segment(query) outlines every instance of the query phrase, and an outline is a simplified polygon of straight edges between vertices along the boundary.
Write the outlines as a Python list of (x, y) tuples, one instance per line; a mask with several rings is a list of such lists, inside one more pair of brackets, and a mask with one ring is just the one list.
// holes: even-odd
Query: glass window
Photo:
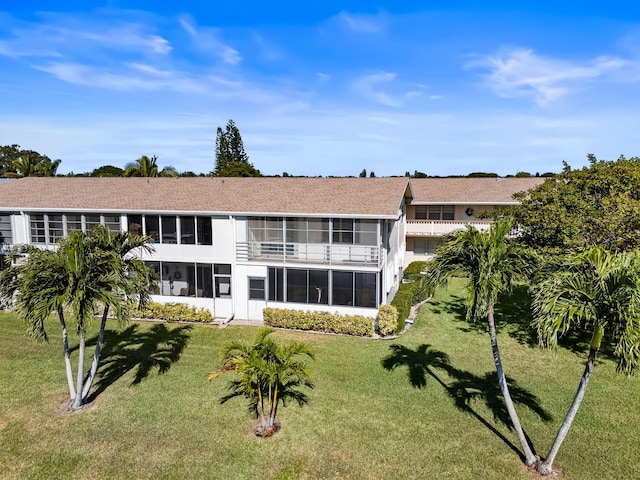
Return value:
[(307, 221), (303, 219), (286, 218), (286, 241), (293, 243), (308, 243), (307, 228)]
[(104, 225), (109, 229), (112, 234), (115, 234), (121, 232), (121, 224), (120, 215), (114, 214), (107, 214), (103, 215)]
[(267, 217), (265, 221), (265, 241), (283, 241), (283, 218), (271, 218)]
[(94, 228), (96, 225), (100, 225), (101, 223), (100, 215), (98, 214), (91, 214), (89, 215), (85, 215), (85, 222), (86, 230), (87, 232)]
[(214, 264), (214, 271), (215, 293), (216, 297), (231, 297), (231, 264)]
[(347, 271), (333, 271), (332, 276), (332, 305), (353, 305), (353, 272)]
[(72, 231), (82, 231), (82, 214), (66, 214), (66, 220), (67, 234)]
[(62, 239), (64, 235), (63, 226), (63, 219), (62, 214), (48, 214), (48, 232), (49, 236), (48, 241), (50, 243), (58, 243)]
[(283, 284), (284, 270), (283, 268), (269, 267), (268, 272), (268, 299), (272, 301), (283, 302)]
[(355, 305), (362, 307), (376, 307), (376, 273), (369, 273), (355, 272)]
[(256, 300), (265, 300), (265, 278), (249, 278), (249, 299)]
[(308, 303), (327, 304), (329, 303), (328, 287), (328, 271), (324, 270), (309, 270), (309, 274)]
[(160, 243), (159, 233), (160, 229), (159, 228), (159, 216), (153, 215), (145, 215), (144, 219), (145, 225), (145, 234), (153, 239), (155, 243)]
[(134, 235), (143, 235), (142, 224), (142, 215), (127, 215), (128, 232)]
[(353, 219), (333, 219), (333, 243), (340, 243), (353, 244), (354, 237), (353, 236)]
[(329, 243), (329, 219), (307, 219), (308, 231), (308, 243)]
[(191, 216), (180, 216), (180, 244), (195, 244), (195, 217)]
[(0, 244), (12, 244), (13, 242), (12, 236), (11, 219), (11, 215), (0, 215)]
[(213, 286), (212, 265), (208, 264), (198, 264), (196, 268), (197, 275), (196, 282), (196, 297), (203, 298), (213, 298)]
[(177, 244), (176, 216), (162, 216), (161, 218), (162, 226), (161, 243), (172, 244)]
[(160, 266), (160, 262), (153, 261), (149, 261), (144, 263), (151, 269), (154, 274), (154, 278), (158, 281), (157, 282), (150, 293), (153, 294), (160, 294), (161, 272)]
[(445, 220), (454, 220), (455, 212), (455, 206), (453, 205), (443, 205), (442, 210), (442, 219)]
[(307, 270), (289, 268), (286, 271), (287, 295), (286, 300), (287, 302), (302, 303), (308, 303), (307, 292)]
[(31, 243), (46, 243), (45, 223), (44, 214), (34, 214), (30, 216), (30, 227)]
[(360, 245), (377, 245), (377, 221), (373, 220), (355, 220), (355, 244)]
[(211, 217), (197, 217), (197, 245), (212, 245), (212, 224)]
[(428, 218), (428, 206), (424, 205), (417, 205), (419, 206), (415, 206), (415, 219), (420, 220), (427, 220)]

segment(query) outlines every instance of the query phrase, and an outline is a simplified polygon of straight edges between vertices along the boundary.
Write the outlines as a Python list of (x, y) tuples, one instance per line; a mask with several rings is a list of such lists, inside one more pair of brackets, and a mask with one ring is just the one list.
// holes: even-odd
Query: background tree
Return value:
[(428, 265), (425, 279), (427, 290), (432, 291), (445, 284), (452, 277), (461, 276), (467, 278), (468, 303), (467, 319), (472, 321), (480, 318), (486, 317), (497, 378), (509, 416), (522, 448), (527, 466), (533, 465), (537, 460), (522, 428), (510, 394), (499, 351), (494, 316), (494, 308), (499, 294), (510, 289), (514, 281), (528, 279), (533, 270), (532, 257), (528, 250), (507, 238), (512, 229), (512, 223), (507, 219), (503, 218), (491, 225), (489, 232), (480, 232), (472, 226), (467, 226), (466, 230), (455, 232), (446, 237), (444, 242), (437, 247), (435, 259)]
[[(98, 226), (89, 233), (74, 231), (60, 243), (59, 248), (55, 250), (28, 249), (29, 255), (24, 263), (10, 267), (0, 274), (0, 291), (5, 300), (14, 301), (19, 314), (25, 318), (34, 337), (47, 340), (46, 330), (47, 320), (53, 312), (57, 313), (62, 330), (64, 357), (70, 398), (69, 409), (73, 411), (82, 409), (86, 402), (97, 370), (107, 317), (110, 309), (119, 321), (127, 319), (130, 306), (144, 304), (147, 300), (151, 285), (151, 272), (141, 259), (133, 254), (135, 250), (153, 251), (149, 238), (123, 233), (113, 236), (105, 226)], [(89, 375), (85, 376), (86, 329), (94, 314), (94, 309), (103, 308), (101, 325)], [(78, 359), (75, 383), (73, 373), (67, 326), (67, 316), (69, 312), (74, 322), (78, 336)], [(25, 253), (19, 249), (13, 255)]]
[(154, 155), (150, 157), (143, 155), (134, 162), (128, 163), (125, 167), (124, 176), (129, 177), (177, 177), (177, 172), (174, 167), (170, 166), (165, 167), (160, 170), (157, 163), (158, 157)]
[(364, 169), (360, 172), (359, 177), (362, 178), (366, 178), (367, 176), (367, 171), (368, 170)]
[(534, 320), (541, 343), (548, 347), (557, 345), (558, 337), (571, 329), (588, 327), (592, 329), (591, 345), (585, 368), (572, 403), (545, 460), (538, 465), (538, 472), (545, 475), (551, 474), (556, 455), (569, 430), (582, 401), (600, 349), (606, 327), (615, 346), (614, 354), (619, 357), (618, 370), (630, 374), (637, 370), (640, 364), (640, 259), (637, 252), (614, 254), (599, 245), (550, 268), (535, 285), (533, 298)]
[(224, 131), (221, 127), (217, 127), (215, 155), (215, 167), (213, 173), (214, 176), (239, 177), (254, 177), (263, 175), (253, 165), (249, 163), (249, 156), (245, 153), (242, 139), (239, 131), (233, 120), (229, 120)]
[(565, 163), (562, 173), (527, 192), (516, 195), (520, 204), (509, 209), (521, 231), (523, 241), (532, 246), (558, 251), (580, 251), (595, 245), (601, 245), (613, 251), (628, 251), (640, 247), (640, 161), (638, 157), (628, 159), (621, 157), (616, 161), (601, 161), (589, 154), (589, 166), (574, 171)]
[(257, 434), (264, 437), (271, 435), (278, 428), (275, 420), (279, 402), (285, 404), (288, 399), (293, 398), (302, 406), (307, 400), (306, 395), (297, 388), (302, 386), (313, 387), (306, 363), (298, 358), (305, 355), (313, 359), (313, 353), (307, 345), (301, 342), (277, 343), (270, 336), (275, 330), (264, 327), (260, 331), (254, 343), (235, 341), (228, 344), (222, 350), (223, 366), (207, 375), (210, 381), (223, 373), (231, 371), (237, 372), (239, 379), (231, 382), (230, 386), (231, 394), (228, 398), (235, 396), (243, 396), (249, 399), (260, 420)]
[(91, 177), (119, 177), (124, 176), (124, 169), (116, 166), (108, 165), (104, 165), (93, 170), (90, 174)]
[(61, 161), (60, 159), (53, 161), (47, 156), (31, 150), (22, 150), (18, 144), (8, 146), (0, 147), (0, 168), (3, 172), (3, 176), (9, 178), (21, 178), (33, 176), (55, 176)]

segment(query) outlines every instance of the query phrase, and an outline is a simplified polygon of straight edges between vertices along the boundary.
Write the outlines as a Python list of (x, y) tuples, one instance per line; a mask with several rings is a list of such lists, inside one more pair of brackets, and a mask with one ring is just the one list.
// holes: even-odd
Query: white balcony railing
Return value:
[(286, 263), (309, 263), (332, 264), (356, 264), (366, 266), (381, 266), (381, 256), (379, 246), (332, 244), (277, 243), (279, 242), (241, 242), (237, 244), (236, 253), (237, 261), (272, 261)]
[(453, 231), (463, 229), (470, 225), (481, 231), (487, 231), (492, 222), (489, 220), (474, 220), (470, 221), (458, 220), (407, 220), (406, 231), (406, 236), (429, 236), (434, 237), (443, 236)]

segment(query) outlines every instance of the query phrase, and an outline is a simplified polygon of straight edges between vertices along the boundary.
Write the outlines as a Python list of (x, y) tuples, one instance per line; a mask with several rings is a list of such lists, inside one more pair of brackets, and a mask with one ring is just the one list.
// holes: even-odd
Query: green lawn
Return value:
[[(311, 364), (315, 389), (309, 391), (310, 402), (304, 408), (292, 405), (278, 412), (284, 428), (270, 440), (251, 436), (252, 419), (242, 398), (219, 404), (229, 380), (222, 377), (209, 384), (205, 373), (218, 366), (220, 346), (231, 339), (254, 337), (256, 328), (235, 326), (225, 328), (132, 322), (125, 331), (110, 325), (93, 409), (67, 416), (58, 412), (67, 394), (58, 328), (52, 318), (50, 344), (38, 344), (25, 337), (23, 324), (13, 314), (0, 315), (0, 478), (55, 478), (400, 479), (407, 478), (498, 479), (533, 478), (522, 466), (512, 444), (518, 442), (502, 421), (504, 414), (493, 383), (493, 365), (488, 338), (481, 324), (470, 325), (461, 320), (461, 291), (455, 281), (448, 292), (443, 292), (424, 307), (413, 328), (396, 342), (277, 331), (277, 338), (302, 340), (312, 345), (318, 359)], [(581, 409), (556, 461), (569, 479), (619, 479), (640, 477), (640, 380), (615, 374), (615, 364), (605, 357), (597, 365)], [(587, 352), (577, 352), (580, 338), (553, 353), (527, 344), (528, 334), (519, 327), (501, 326), (499, 336), (507, 375), (515, 381), (520, 417), (539, 454), (545, 454), (574, 394)], [(526, 314), (510, 306), (501, 311), (519, 321)]]

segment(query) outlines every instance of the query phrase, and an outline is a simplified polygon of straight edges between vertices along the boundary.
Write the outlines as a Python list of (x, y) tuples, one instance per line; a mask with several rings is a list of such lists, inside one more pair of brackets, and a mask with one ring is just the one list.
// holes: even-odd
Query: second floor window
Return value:
[(420, 220), (454, 220), (455, 214), (455, 205), (417, 205), (415, 208), (415, 219)]

